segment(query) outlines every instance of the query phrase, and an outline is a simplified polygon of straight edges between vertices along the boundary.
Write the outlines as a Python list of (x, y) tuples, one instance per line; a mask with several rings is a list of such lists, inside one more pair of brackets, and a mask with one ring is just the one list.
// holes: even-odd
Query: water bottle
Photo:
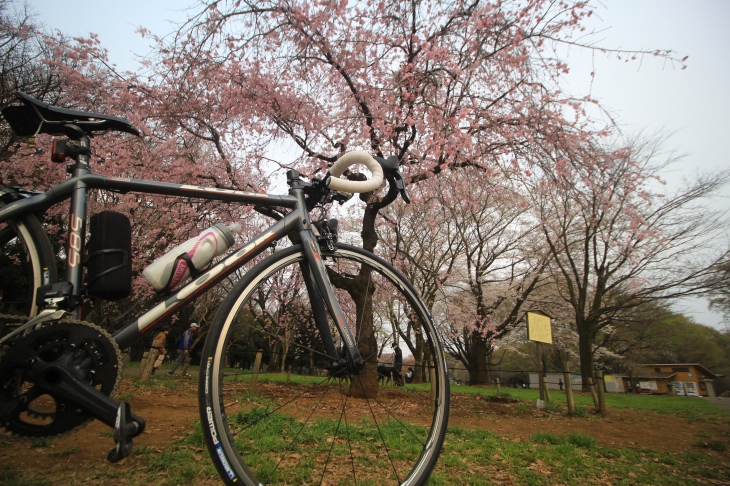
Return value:
[(241, 228), (240, 224), (234, 223), (228, 226), (219, 223), (177, 246), (143, 270), (143, 275), (156, 291), (168, 291), (173, 289), (191, 275), (191, 269), (194, 276), (217, 256), (222, 254), (229, 249), (234, 242), (234, 236)]

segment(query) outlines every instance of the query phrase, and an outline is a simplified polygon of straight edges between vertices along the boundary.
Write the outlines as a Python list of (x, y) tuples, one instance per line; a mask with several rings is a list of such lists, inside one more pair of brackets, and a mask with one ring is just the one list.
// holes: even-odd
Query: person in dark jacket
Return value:
[(402, 366), (403, 364), (402, 352), (397, 343), (398, 342), (393, 342), (392, 346), (394, 351), (394, 369), (393, 374), (395, 383), (400, 386), (403, 386)]
[(193, 341), (193, 335), (198, 332), (199, 325), (196, 323), (191, 323), (189, 329), (185, 331), (178, 342), (177, 357), (170, 370), (167, 374), (169, 375), (173, 375), (176, 369), (182, 364), (183, 364), (188, 357)]

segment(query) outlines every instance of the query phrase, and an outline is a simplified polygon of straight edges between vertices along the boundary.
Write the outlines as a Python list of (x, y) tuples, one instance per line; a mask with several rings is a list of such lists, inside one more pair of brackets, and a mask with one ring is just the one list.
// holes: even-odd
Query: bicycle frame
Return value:
[(331, 332), (327, 320), (327, 310), (332, 317), (352, 362), (358, 369), (364, 365), (326, 272), (317, 238), (312, 228), (303, 189), (304, 185), (296, 171), (289, 171), (287, 175), (291, 189), (289, 195), (274, 195), (190, 185), (103, 176), (91, 173), (87, 161), (78, 160), (74, 166), (74, 177), (44, 192), (29, 198), (15, 201), (0, 209), (0, 224), (25, 214), (42, 211), (67, 199), (71, 200), (66, 267), (66, 279), (73, 284), (74, 296), (81, 298), (83, 278), (83, 266), (81, 260), (85, 238), (87, 213), (86, 198), (89, 188), (122, 193), (130, 192), (195, 198), (253, 205), (290, 208), (290, 213), (239, 248), (116, 333), (112, 337), (123, 350), (163, 320), (246, 264), (276, 241), (298, 231), (305, 257), (303, 272), (312, 304), (316, 322), (326, 349), (333, 361), (338, 358)]

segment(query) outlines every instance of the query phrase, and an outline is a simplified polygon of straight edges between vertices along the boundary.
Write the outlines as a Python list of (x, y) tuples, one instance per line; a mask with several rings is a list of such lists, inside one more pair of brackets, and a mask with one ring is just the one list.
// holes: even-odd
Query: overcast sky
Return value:
[[(667, 148), (687, 155), (675, 172), (666, 176), (671, 187), (679, 187), (683, 177), (699, 171), (730, 169), (730, 156), (726, 147), (730, 130), (730, 0), (606, 0), (596, 4), (597, 11), (588, 24), (589, 30), (603, 31), (591, 39), (603, 47), (634, 49), (673, 49), (679, 58), (688, 56), (686, 70), (649, 56), (641, 62), (626, 63), (600, 54), (572, 49), (567, 58), (571, 66), (567, 87), (575, 95), (592, 94), (629, 133), (661, 130), (672, 133)], [(149, 53), (149, 44), (134, 32), (139, 27), (144, 27), (160, 36), (172, 31), (172, 22), (185, 19), (184, 6), (190, 3), (185, 0), (76, 0), (69, 2), (54, 0), (28, 0), (29, 6), (46, 26), (74, 35), (98, 34), (103, 44), (109, 51), (111, 61), (123, 69), (135, 69), (134, 56)], [(705, 300), (695, 300), (675, 309), (703, 324), (720, 329), (725, 327), (720, 314), (708, 312)], [(725, 198), (716, 203), (730, 210), (730, 199)]]

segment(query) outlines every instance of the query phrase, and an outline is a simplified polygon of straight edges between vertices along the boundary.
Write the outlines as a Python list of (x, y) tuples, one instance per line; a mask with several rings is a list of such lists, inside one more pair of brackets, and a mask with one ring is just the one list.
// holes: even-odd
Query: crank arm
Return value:
[[(58, 396), (76, 405), (110, 427), (115, 426), (119, 409), (119, 404), (109, 397), (87, 383), (79, 379), (67, 370), (57, 366), (50, 366), (40, 372), (38, 384), (52, 396)], [(132, 413), (132, 420), (136, 425), (136, 430), (133, 436), (139, 435), (144, 429), (145, 421)]]
[(57, 396), (75, 404), (101, 421), (114, 429), (114, 435), (115, 447), (109, 451), (107, 458), (110, 462), (116, 462), (130, 455), (132, 450), (132, 438), (142, 433), (145, 427), (145, 421), (140, 417), (133, 414), (127, 402), (118, 403), (89, 384), (79, 379), (63, 367), (51, 366), (41, 372), (40, 376), (39, 385), (53, 396)]

